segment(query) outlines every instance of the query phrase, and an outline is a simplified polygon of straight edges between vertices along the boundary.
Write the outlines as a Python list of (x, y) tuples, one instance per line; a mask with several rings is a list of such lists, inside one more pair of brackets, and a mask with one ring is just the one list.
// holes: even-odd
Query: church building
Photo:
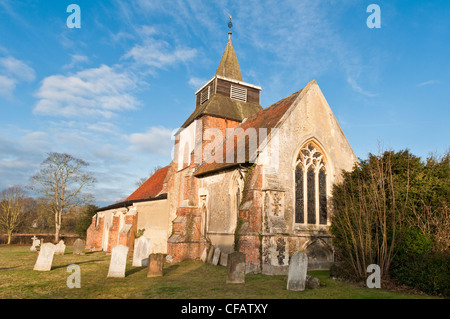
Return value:
[(333, 184), (339, 182), (343, 170), (351, 170), (357, 159), (318, 85), (314, 80), (298, 91), (266, 108), (260, 105), (261, 86), (244, 82), (229, 31), (228, 41), (214, 76), (195, 92), (196, 97), (195, 108), (176, 134), (174, 157), (171, 163), (156, 172), (124, 201), (98, 210), (87, 232), (86, 246), (89, 250), (110, 252), (112, 247), (118, 244), (126, 245), (133, 249), (135, 238), (143, 235), (150, 240), (150, 253), (165, 253), (167, 262), (179, 262), (185, 260), (205, 260), (212, 249), (219, 248), (224, 256), (236, 250), (246, 254), (246, 273), (287, 274), (290, 255), (297, 251), (305, 251), (308, 257), (308, 269), (328, 269), (335, 259), (329, 227), (332, 208), (329, 201)]

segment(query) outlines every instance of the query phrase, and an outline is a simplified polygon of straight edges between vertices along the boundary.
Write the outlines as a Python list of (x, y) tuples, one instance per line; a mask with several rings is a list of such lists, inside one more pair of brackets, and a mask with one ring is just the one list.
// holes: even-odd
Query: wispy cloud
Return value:
[(0, 75), (0, 96), (11, 97), (14, 90), (16, 86), (16, 83), (14, 79), (4, 76)]
[(208, 80), (196, 77), (191, 77), (188, 82), (188, 85), (192, 87), (194, 89), (198, 89), (208, 81)]
[(36, 76), (35, 70), (26, 64), (26, 63), (11, 56), (7, 56), (5, 57), (0, 57), (0, 95), (3, 96), (12, 97), (15, 89), (18, 83), (23, 82), (31, 82), (35, 80)]
[(185, 62), (194, 58), (197, 54), (197, 50), (193, 48), (183, 47), (178, 47), (174, 48), (167, 42), (163, 40), (157, 40), (153, 38), (147, 38), (143, 44), (137, 44), (128, 51), (123, 57), (126, 59), (132, 58), (136, 64), (140, 66), (147, 66), (154, 69), (163, 69), (181, 62)]
[(438, 80), (430, 80), (428, 81), (427, 81), (417, 84), (417, 87), (420, 87), (430, 85), (438, 84), (442, 83)]
[(7, 57), (0, 58), (0, 68), (3, 72), (12, 76), (20, 80), (27, 81), (34, 81), (36, 77), (35, 70), (22, 61), (10, 56)]
[(365, 90), (361, 88), (357, 82), (352, 78), (348, 77), (347, 80), (348, 84), (350, 85), (353, 90), (359, 93), (368, 97), (374, 97), (378, 95), (378, 94), (373, 93)]
[(170, 155), (171, 147), (173, 143), (172, 139), (172, 135), (173, 131), (170, 129), (162, 127), (150, 127), (146, 132), (142, 133), (135, 133), (124, 137), (132, 145), (128, 148), (132, 151), (136, 151), (166, 156)]
[(129, 93), (136, 89), (138, 81), (134, 75), (128, 72), (118, 70), (112, 67), (103, 65), (97, 68), (93, 68), (84, 70), (71, 75), (53, 75), (45, 78), (36, 94), (39, 99), (33, 111), (36, 114), (79, 118), (87, 116), (97, 116), (110, 118), (125, 110), (135, 109), (139, 105), (139, 101)]
[(81, 55), (77, 55), (73, 54), (72, 56), (71, 54), (71, 62), (68, 64), (62, 66), (62, 69), (70, 69), (81, 63), (85, 63), (89, 62), (89, 58), (87, 56)]

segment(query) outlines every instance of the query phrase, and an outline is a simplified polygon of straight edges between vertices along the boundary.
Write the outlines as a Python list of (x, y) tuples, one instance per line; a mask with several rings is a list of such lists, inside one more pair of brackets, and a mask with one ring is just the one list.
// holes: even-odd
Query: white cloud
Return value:
[(162, 69), (168, 66), (174, 65), (180, 62), (185, 62), (194, 58), (197, 54), (197, 50), (192, 48), (186, 48), (180, 47), (172, 49), (169, 43), (162, 40), (148, 39), (142, 44), (137, 44), (123, 56), (126, 59), (132, 58), (138, 65), (145, 65), (150, 67)]
[(24, 62), (15, 58), (11, 56), (5, 57), (0, 57), (0, 96), (12, 97), (17, 84), (21, 82), (21, 81), (30, 82), (34, 81), (36, 77), (35, 71)]
[(195, 89), (198, 89), (204, 85), (208, 80), (203, 79), (195, 77), (191, 77), (188, 82), (188, 85)]
[(16, 86), (16, 83), (14, 79), (9, 78), (5, 76), (0, 75), (0, 96), (11, 96)]
[(426, 81), (419, 84), (417, 84), (417, 87), (427, 86), (428, 85), (438, 84), (442, 83), (438, 80), (428, 80), (430, 81)]
[(110, 118), (114, 116), (119, 112), (125, 110), (135, 109), (139, 103), (134, 96), (129, 93), (137, 88), (137, 80), (133, 74), (120, 71), (105, 65), (98, 67), (84, 70), (71, 75), (53, 75), (45, 78), (36, 94), (39, 99), (34, 109), (34, 113), (53, 116), (75, 117), (96, 116)]
[(2, 73), (7, 74), (17, 79), (29, 82), (34, 81), (36, 77), (35, 71), (25, 63), (13, 57), (9, 56), (10, 57), (4, 57), (0, 58), (0, 70), (2, 70)]
[(348, 84), (349, 83), (353, 90), (368, 97), (374, 97), (378, 95), (379, 94), (372, 93), (361, 88), (356, 81), (352, 78), (348, 77), (347, 80)]
[(129, 149), (132, 151), (136, 151), (167, 156), (170, 155), (171, 148), (173, 144), (172, 137), (173, 130), (162, 127), (151, 127), (144, 133), (135, 133), (127, 136), (124, 138), (132, 144)]
[(89, 62), (89, 58), (87, 56), (81, 55), (71, 55), (71, 61), (70, 63), (63, 66), (62, 68), (65, 69), (70, 69), (74, 67), (78, 64), (81, 63), (85, 63)]

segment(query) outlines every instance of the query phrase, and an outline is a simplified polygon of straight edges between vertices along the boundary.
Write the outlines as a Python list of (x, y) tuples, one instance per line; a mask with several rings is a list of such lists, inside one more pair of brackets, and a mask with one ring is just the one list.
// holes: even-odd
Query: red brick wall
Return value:
[(87, 231), (86, 242), (86, 248), (92, 251), (98, 251), (102, 249), (102, 243), (103, 229), (104, 219), (102, 218), (98, 218), (98, 222), (97, 226), (95, 225), (97, 217), (95, 215), (92, 219), (92, 222)]
[(124, 222), (125, 221), (124, 225), (128, 224), (132, 224), (132, 226), (129, 231), (125, 234), (121, 233), (119, 235), (119, 244), (121, 244), (129, 247), (130, 252), (134, 249), (134, 242), (135, 236), (137, 229), (137, 214), (135, 215), (126, 215), (125, 218)]
[(188, 259), (199, 259), (206, 243), (202, 242), (200, 239), (201, 235), (200, 231), (201, 225), (201, 213), (199, 208), (195, 207), (180, 207), (177, 211), (177, 217), (173, 224), (173, 234), (169, 240), (167, 254), (173, 257), (173, 262), (179, 262)]
[(120, 216), (113, 216), (112, 220), (112, 224), (109, 230), (108, 244), (107, 248), (107, 252), (111, 252), (112, 248), (113, 247), (118, 244), (118, 236), (120, 220)]

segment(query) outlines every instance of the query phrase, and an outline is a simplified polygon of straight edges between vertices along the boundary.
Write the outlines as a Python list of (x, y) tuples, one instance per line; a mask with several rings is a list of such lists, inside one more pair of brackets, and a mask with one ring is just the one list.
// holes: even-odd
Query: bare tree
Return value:
[(0, 227), (4, 229), (8, 235), (8, 239), (7, 244), (10, 244), (13, 231), (19, 226), (22, 221), (24, 216), (25, 198), (25, 194), (22, 188), (18, 186), (14, 186), (5, 190), (1, 193), (0, 200)]
[(52, 204), (51, 209), (55, 219), (55, 242), (59, 242), (59, 235), (62, 223), (62, 215), (67, 209), (75, 205), (80, 205), (86, 202), (86, 196), (82, 192), (83, 189), (92, 185), (95, 183), (95, 178), (89, 173), (84, 171), (84, 168), (90, 164), (80, 159), (74, 157), (68, 154), (52, 152), (48, 153), (48, 157), (41, 163), (41, 168), (39, 172), (31, 178), (31, 183), (30, 188), (48, 198)]

